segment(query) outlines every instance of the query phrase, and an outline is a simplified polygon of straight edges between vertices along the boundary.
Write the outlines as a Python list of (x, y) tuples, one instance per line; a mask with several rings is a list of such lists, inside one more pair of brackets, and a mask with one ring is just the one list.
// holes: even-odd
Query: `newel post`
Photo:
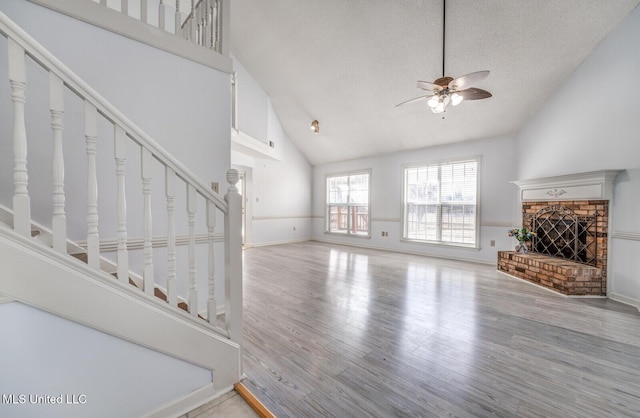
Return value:
[(230, 333), (230, 338), (242, 347), (242, 338), (243, 316), (242, 305), (243, 301), (242, 288), (242, 247), (241, 224), (241, 197), (236, 186), (239, 179), (238, 171), (234, 169), (229, 169), (226, 176), (229, 186), (225, 199), (228, 206), (228, 213), (225, 214), (225, 223), (224, 228), (225, 240), (225, 310), (226, 326)]

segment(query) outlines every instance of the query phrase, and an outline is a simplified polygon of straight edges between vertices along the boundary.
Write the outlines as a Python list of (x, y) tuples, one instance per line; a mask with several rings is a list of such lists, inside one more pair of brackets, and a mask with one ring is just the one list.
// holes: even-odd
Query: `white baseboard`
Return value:
[(615, 301), (634, 307), (639, 311), (640, 311), (640, 299), (630, 297), (622, 295), (615, 293), (610, 293), (609, 298)]
[(221, 397), (233, 390), (233, 386), (229, 386), (215, 392), (213, 382), (196, 390), (176, 400), (164, 405), (147, 414), (141, 416), (145, 418), (153, 418), (176, 417), (184, 415), (206, 403)]
[(261, 247), (287, 244), (296, 243), (309, 241), (314, 239), (307, 237), (306, 238), (294, 239), (289, 240), (273, 241), (261, 243), (250, 243), (246, 244), (247, 249), (248, 248), (255, 247)]
[(350, 246), (355, 247), (393, 252), (426, 257), (474, 263), (486, 265), (495, 265), (497, 261), (480, 260), (463, 257), (448, 256), (426, 253), (395, 248), (364, 244), (355, 241), (353, 242), (346, 242), (324, 238), (313, 237), (308, 240), (332, 244)]

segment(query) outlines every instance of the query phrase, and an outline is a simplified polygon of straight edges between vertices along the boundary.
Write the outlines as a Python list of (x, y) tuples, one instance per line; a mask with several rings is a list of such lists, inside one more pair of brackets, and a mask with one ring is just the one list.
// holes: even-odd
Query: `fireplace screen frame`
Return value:
[(598, 227), (598, 214), (597, 210), (590, 215), (579, 215), (567, 207), (560, 205), (551, 205), (541, 209), (534, 214), (525, 214), (523, 221), (527, 226), (538, 235), (532, 239), (532, 250), (538, 253), (566, 259), (594, 266), (598, 265), (597, 254), (597, 242), (596, 235)]

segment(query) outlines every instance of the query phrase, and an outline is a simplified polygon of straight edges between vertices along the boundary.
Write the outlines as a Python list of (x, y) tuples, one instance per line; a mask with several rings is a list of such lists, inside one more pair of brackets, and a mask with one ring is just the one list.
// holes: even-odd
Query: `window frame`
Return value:
[[(480, 226), (481, 180), (481, 175), (482, 159), (480, 155), (475, 155), (466, 157), (447, 159), (416, 163), (406, 164), (402, 166), (401, 174), (402, 182), (401, 221), (401, 241), (423, 244), (441, 246), (445, 246), (480, 250), (480, 236), (481, 230)], [(474, 243), (469, 243), (442, 241), (442, 207), (443, 203), (439, 198), (437, 214), (438, 218), (437, 226), (439, 230), (439, 239), (435, 240), (430, 239), (408, 238), (407, 235), (408, 227), (407, 220), (407, 170), (417, 168), (438, 167), (438, 178), (439, 188), (441, 191), (441, 179), (440, 175), (442, 166), (449, 164), (465, 163), (464, 162), (476, 162), (476, 188), (475, 211), (475, 238)]]
[[(325, 216), (325, 234), (333, 234), (341, 236), (346, 236), (364, 238), (371, 238), (371, 195), (372, 173), (372, 169), (365, 169), (361, 170), (327, 173), (325, 176)], [(351, 232), (350, 223), (351, 221), (349, 215), (351, 207), (361, 207), (363, 204), (351, 204), (348, 202), (344, 204), (329, 204), (329, 178), (359, 176), (365, 174), (368, 176), (367, 199), (367, 234), (360, 234)], [(331, 220), (330, 211), (332, 206), (343, 206), (347, 205), (347, 226), (345, 232), (330, 230), (330, 224)]]

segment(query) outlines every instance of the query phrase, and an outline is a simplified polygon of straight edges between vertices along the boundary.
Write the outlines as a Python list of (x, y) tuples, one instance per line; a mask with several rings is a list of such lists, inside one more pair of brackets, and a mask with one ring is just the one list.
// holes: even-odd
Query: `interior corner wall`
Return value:
[(611, 246), (608, 296), (640, 308), (640, 257), (640, 219), (637, 214), (640, 203), (640, 139), (640, 118), (637, 113), (640, 108), (640, 95), (636, 94), (640, 89), (640, 55), (637, 50), (640, 37), (640, 6), (636, 8), (587, 58), (557, 90), (519, 134), (517, 140), (518, 180), (610, 169), (626, 170), (617, 177), (612, 207)]
[(300, 241), (311, 239), (311, 189), (312, 169), (310, 164), (284, 132), (273, 108), (269, 102), (267, 110), (269, 123), (268, 135), (270, 140), (274, 141), (275, 146), (283, 149), (283, 161), (271, 161), (264, 159), (257, 159), (253, 171), (253, 190), (252, 245), (258, 246)]
[[(2, 333), (0, 340), (0, 398), (0, 416), (17, 418), (38, 416), (59, 417), (65, 416), (104, 417), (126, 417), (141, 416), (212, 383), (212, 371), (126, 341), (17, 302), (0, 304), (0, 329)], [(38, 397), (53, 396), (55, 403), (40, 402)]]
[[(517, 188), (508, 182), (515, 179), (515, 138), (511, 136), (487, 139), (434, 147), (336, 163), (325, 164), (313, 167), (313, 236), (315, 240), (418, 254), (492, 264), (496, 263), (498, 250), (505, 250), (514, 247), (506, 232), (513, 225), (514, 202), (517, 198)], [(468, 158), (472, 156), (481, 156), (480, 181), (480, 250), (473, 249), (403, 241), (401, 220), (402, 202), (403, 167), (407, 164), (435, 162), (450, 159)], [(370, 211), (371, 237), (367, 238), (327, 233), (325, 228), (326, 176), (330, 174), (371, 169), (370, 192)], [(382, 237), (382, 231), (388, 232), (388, 236)], [(491, 241), (495, 241), (496, 246), (491, 246)]]

